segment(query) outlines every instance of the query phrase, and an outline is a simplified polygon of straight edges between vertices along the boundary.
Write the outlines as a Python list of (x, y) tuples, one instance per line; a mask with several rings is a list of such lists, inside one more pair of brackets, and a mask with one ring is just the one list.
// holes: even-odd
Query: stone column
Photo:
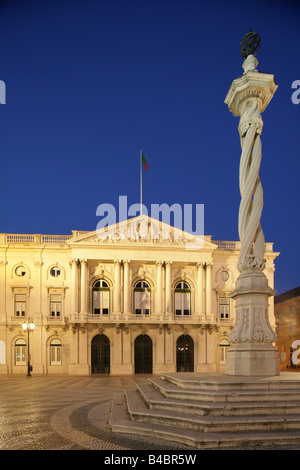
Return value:
[(86, 259), (82, 259), (81, 261), (80, 259), (81, 267), (81, 308), (80, 310), (82, 314), (88, 313), (87, 312), (87, 261)]
[(114, 302), (114, 312), (116, 313), (120, 313), (121, 309), (121, 282), (120, 284), (121, 278), (121, 271), (120, 260), (115, 260), (115, 283)]
[(124, 292), (123, 294), (124, 298), (124, 312), (122, 312), (126, 314), (130, 313), (130, 307), (129, 303), (130, 299), (130, 295), (129, 276), (129, 262), (130, 261), (126, 260), (124, 262), (123, 260), (124, 272), (124, 280), (123, 284)]
[[(239, 221), (238, 226), (241, 245), (238, 266), (240, 273), (236, 283), (235, 290), (230, 294), (235, 301), (236, 312), (235, 325), (229, 336), (230, 346), (227, 352), (226, 373), (230, 375), (259, 376), (273, 376), (279, 374), (279, 363), (278, 350), (271, 344), (275, 341), (276, 336), (269, 323), (268, 314), (268, 298), (275, 293), (268, 285), (266, 276), (263, 272), (265, 265), (264, 253), (265, 249), (265, 242), (261, 224), (261, 217), (263, 205), (263, 192), (259, 174), (262, 153), (260, 136), (262, 132), (263, 123), (261, 114), (266, 108), (278, 87), (274, 82), (273, 75), (261, 73), (256, 70), (258, 61), (251, 53), (246, 58), (243, 65), (244, 72), (243, 76), (233, 81), (225, 101), (233, 115), (240, 117), (239, 130), (242, 151), (241, 155), (239, 175), (241, 199), (239, 211)], [(248, 32), (248, 44), (256, 33)]]
[(212, 263), (206, 263), (206, 293), (205, 297), (206, 301), (206, 315), (211, 315), (212, 311), (211, 303), (212, 293), (211, 271), (212, 267)]
[(72, 313), (78, 313), (78, 269), (77, 264), (78, 260), (76, 259), (72, 259), (71, 263), (72, 267)]
[(157, 273), (157, 290), (156, 309), (156, 313), (158, 314), (162, 314), (163, 310), (163, 305), (162, 292), (163, 294), (162, 287), (162, 263), (163, 262), (159, 261), (157, 263), (156, 261)]
[(171, 266), (172, 262), (170, 261), (166, 261), (168, 262), (165, 262), (166, 275), (165, 292), (165, 312), (167, 313), (171, 313)]
[(203, 263), (199, 262), (201, 263), (197, 263), (197, 307), (196, 312), (199, 316), (204, 314), (203, 313)]

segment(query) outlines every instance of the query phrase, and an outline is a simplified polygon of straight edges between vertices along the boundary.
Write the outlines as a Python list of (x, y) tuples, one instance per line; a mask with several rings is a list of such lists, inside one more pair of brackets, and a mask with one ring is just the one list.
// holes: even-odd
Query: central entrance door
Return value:
[(183, 335), (178, 338), (176, 346), (176, 352), (177, 372), (194, 372), (194, 343), (192, 338), (188, 335)]
[(110, 374), (110, 342), (107, 336), (98, 334), (94, 337), (92, 341), (91, 350), (92, 374)]
[(141, 335), (136, 338), (135, 343), (135, 350), (134, 348), (135, 356), (135, 373), (141, 373), (148, 374), (148, 373), (152, 374), (152, 342), (151, 338), (147, 335)]

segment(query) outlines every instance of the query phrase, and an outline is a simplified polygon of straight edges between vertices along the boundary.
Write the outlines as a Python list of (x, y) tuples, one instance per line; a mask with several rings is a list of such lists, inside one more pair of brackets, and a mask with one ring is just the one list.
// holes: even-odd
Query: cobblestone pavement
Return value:
[(159, 450), (188, 449), (175, 444), (163, 443), (158, 440), (136, 436), (130, 437), (115, 434), (111, 432), (108, 424), (113, 394), (123, 394), (125, 389), (135, 388), (136, 384), (147, 380), (145, 376), (115, 377), (93, 376), (89, 377), (33, 376), (29, 377), (7, 376), (0, 376), (0, 450), (131, 450)]

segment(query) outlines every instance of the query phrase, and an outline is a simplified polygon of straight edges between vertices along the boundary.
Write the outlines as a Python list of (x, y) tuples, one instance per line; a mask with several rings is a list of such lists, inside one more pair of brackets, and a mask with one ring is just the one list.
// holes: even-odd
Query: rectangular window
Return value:
[(178, 315), (190, 315), (190, 293), (188, 292), (175, 292), (175, 314)]
[(220, 297), (219, 302), (219, 308), (220, 316), (220, 320), (226, 320), (230, 318), (230, 299), (225, 297)]
[(109, 314), (109, 290), (102, 290), (98, 291), (93, 291), (93, 313), (96, 314)]
[(26, 345), (16, 345), (15, 348), (15, 364), (18, 365), (26, 365)]
[(61, 315), (61, 295), (59, 294), (51, 294), (50, 297), (50, 315), (53, 317), (60, 317)]
[(225, 364), (226, 362), (226, 357), (227, 347), (223, 346), (221, 346), (220, 349), (220, 364)]
[(53, 365), (60, 365), (62, 364), (61, 349), (62, 349), (61, 345), (51, 345), (50, 348), (50, 364)]
[(18, 316), (25, 316), (26, 314), (26, 294), (15, 294), (15, 315)]
[(134, 294), (134, 298), (135, 314), (142, 314), (149, 315), (150, 313), (150, 292), (142, 291), (135, 291)]

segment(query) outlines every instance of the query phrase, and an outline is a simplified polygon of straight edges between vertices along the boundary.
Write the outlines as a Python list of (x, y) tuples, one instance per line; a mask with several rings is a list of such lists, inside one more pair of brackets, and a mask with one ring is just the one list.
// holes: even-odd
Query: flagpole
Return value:
[(140, 149), (140, 215), (142, 215), (142, 149)]

